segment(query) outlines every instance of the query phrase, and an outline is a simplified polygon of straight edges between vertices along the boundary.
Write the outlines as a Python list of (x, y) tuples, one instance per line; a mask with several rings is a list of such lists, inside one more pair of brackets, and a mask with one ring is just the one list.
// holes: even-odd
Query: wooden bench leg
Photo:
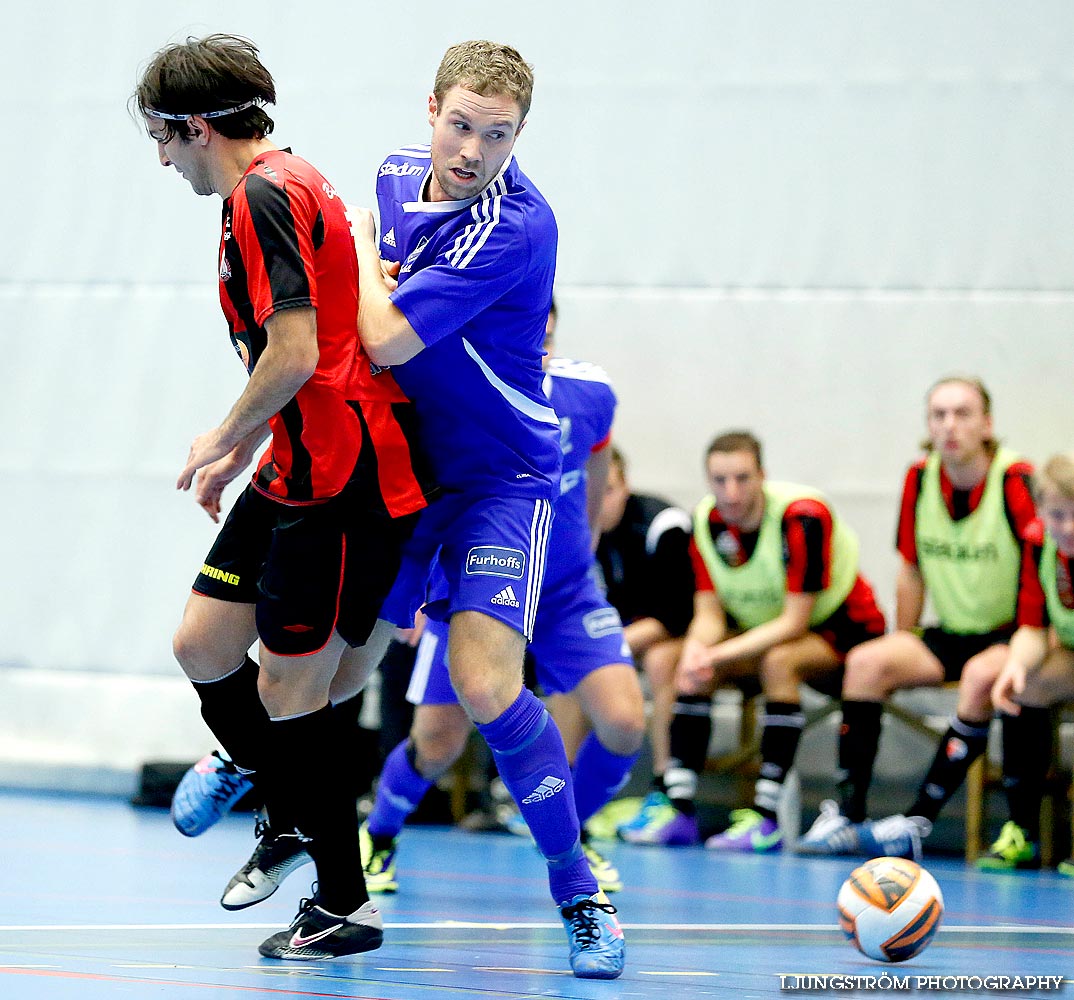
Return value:
[(988, 750), (971, 765), (966, 777), (965, 850), (965, 862), (972, 864), (981, 853), (981, 832), (984, 819), (984, 784)]

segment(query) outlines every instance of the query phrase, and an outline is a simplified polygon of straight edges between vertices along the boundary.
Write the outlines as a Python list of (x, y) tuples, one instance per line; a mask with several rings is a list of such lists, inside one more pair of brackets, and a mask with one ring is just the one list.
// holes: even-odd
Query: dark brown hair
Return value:
[[(144, 117), (159, 112), (188, 115), (222, 111), (253, 101), (259, 102), (244, 110), (211, 118), (211, 127), (224, 137), (235, 139), (263, 138), (272, 131), (275, 123), (260, 105), (275, 103), (276, 95), (273, 77), (260, 61), (258, 48), (249, 39), (229, 34), (213, 34), (202, 38), (188, 37), (185, 42), (172, 44), (158, 51), (146, 67), (131, 99), (132, 108)], [(188, 120), (166, 120), (162, 131), (168, 140), (175, 135), (187, 141), (193, 134)]]
[(716, 437), (710, 444), (706, 453), (706, 460), (714, 454), (722, 454), (738, 452), (748, 452), (753, 454), (756, 460), (758, 468), (763, 468), (762, 451), (761, 443), (754, 434), (745, 430), (732, 430), (723, 433)]

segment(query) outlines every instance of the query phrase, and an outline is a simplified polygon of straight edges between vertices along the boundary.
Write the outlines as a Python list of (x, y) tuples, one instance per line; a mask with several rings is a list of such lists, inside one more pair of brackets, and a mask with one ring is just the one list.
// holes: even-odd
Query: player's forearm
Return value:
[(258, 448), (271, 432), (270, 426), (266, 421), (260, 425), (240, 440), (232, 450), (232, 454), (235, 464), (244, 467), (252, 460)]
[(228, 448), (249, 447), (251, 452), (264, 438), (268, 420), (282, 409), (315, 372), (318, 358), (316, 349), (297, 351), (284, 349), (270, 342), (258, 361), (242, 394), (220, 426), (221, 437)]
[(719, 644), (719, 661), (724, 663), (760, 657), (776, 646), (805, 635), (808, 630), (809, 615), (815, 602), (815, 596), (808, 594), (790, 594), (787, 598), (783, 612), (776, 618), (756, 626), (738, 635), (727, 639)]
[(647, 617), (629, 623), (624, 626), (624, 635), (634, 657), (640, 656), (655, 644), (671, 638), (670, 634), (663, 624), (655, 618)]
[(1048, 652), (1048, 634), (1047, 629), (1023, 626), (1016, 631), (1009, 644), (1008, 661), (1018, 664), (1024, 668), (1027, 676), (1039, 668)]
[(898, 630), (912, 630), (919, 624), (925, 603), (925, 593), (924, 582), (918, 569), (909, 563), (902, 562), (896, 581), (896, 604), (895, 625)]
[(382, 272), (380, 259), (375, 245), (366, 240), (356, 239), (359, 275), (359, 304), (358, 317), (359, 335), (366, 352), (375, 364), (384, 367), (403, 363), (417, 354), (425, 346), (404, 315), (390, 300), (390, 289)]

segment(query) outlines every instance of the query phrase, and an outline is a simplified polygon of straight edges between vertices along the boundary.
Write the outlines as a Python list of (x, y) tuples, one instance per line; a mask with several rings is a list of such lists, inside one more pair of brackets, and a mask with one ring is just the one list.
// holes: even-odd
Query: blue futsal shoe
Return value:
[(578, 895), (559, 909), (570, 944), (569, 960), (575, 977), (590, 979), (614, 979), (620, 977), (625, 964), (625, 942), (622, 930), (615, 915), (617, 909), (610, 904), (601, 890), (591, 896)]
[(700, 832), (696, 816), (688, 816), (678, 810), (664, 793), (655, 792), (647, 796), (637, 816), (616, 828), (618, 838), (628, 843), (670, 846), (690, 846), (700, 843)]
[(249, 777), (239, 772), (233, 762), (215, 751), (194, 764), (183, 776), (173, 796), (171, 807), (172, 821), (179, 832), (191, 838), (200, 835), (217, 823), (243, 795), (252, 789), (253, 784)]
[(860, 852), (869, 857), (900, 857), (920, 863), (922, 859), (922, 841), (932, 830), (932, 823), (924, 817), (898, 814), (875, 821), (867, 821), (859, 826)]

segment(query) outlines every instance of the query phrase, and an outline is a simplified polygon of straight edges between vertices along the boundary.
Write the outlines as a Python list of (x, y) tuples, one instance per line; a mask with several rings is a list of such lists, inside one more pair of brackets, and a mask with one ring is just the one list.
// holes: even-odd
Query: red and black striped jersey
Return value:
[[(1019, 626), (1047, 628), (1051, 623), (1041, 576), (1041, 562), (1044, 545), (1044, 528), (1041, 520), (1033, 521), (1027, 531), (1023, 546), (1022, 564), (1020, 574), (1016, 620)], [(1055, 590), (1064, 607), (1074, 609), (1074, 560), (1057, 550)]]
[[(1007, 468), (1004, 475), (1004, 501), (1007, 520), (1013, 536), (1020, 541), (1025, 537), (1026, 530), (1036, 516), (1030, 481), (1033, 470), (1031, 463), (1016, 460)], [(918, 562), (915, 530), (917, 503), (927, 458), (923, 458), (909, 468), (905, 477), (896, 536), (896, 548), (904, 560), (914, 566)], [(976, 510), (984, 493), (986, 478), (970, 490), (959, 490), (954, 487), (941, 463), (939, 475), (944, 501), (952, 520), (959, 520)]]
[[(831, 564), (831, 543), (833, 524), (831, 511), (822, 500), (811, 498), (800, 498), (787, 505), (781, 524), (787, 591), (793, 593), (819, 593), (829, 585)], [(717, 553), (731, 566), (738, 566), (749, 560), (757, 544), (759, 531), (746, 533), (728, 524), (714, 506), (709, 516), (709, 527)], [(714, 591), (715, 587), (695, 541), (691, 538), (690, 550), (697, 591)]]
[(224, 203), (219, 256), (220, 299), (235, 349), (249, 372), (253, 372), (267, 344), (266, 322), (277, 312), (290, 308), (315, 308), (319, 359), (314, 374), (270, 421), (272, 440), (253, 477), (254, 486), (275, 499), (291, 504), (317, 502), (338, 494), (353, 475), (363, 443), (363, 424), (376, 452), (381, 491), (389, 512), (399, 516), (424, 506), (422, 490), (413, 471), (405, 411), (410, 405), (389, 371), (374, 369), (358, 338), (357, 319), (358, 300), (357, 261), (345, 206), (333, 188), (313, 166), (286, 150), (274, 149), (258, 155)]

